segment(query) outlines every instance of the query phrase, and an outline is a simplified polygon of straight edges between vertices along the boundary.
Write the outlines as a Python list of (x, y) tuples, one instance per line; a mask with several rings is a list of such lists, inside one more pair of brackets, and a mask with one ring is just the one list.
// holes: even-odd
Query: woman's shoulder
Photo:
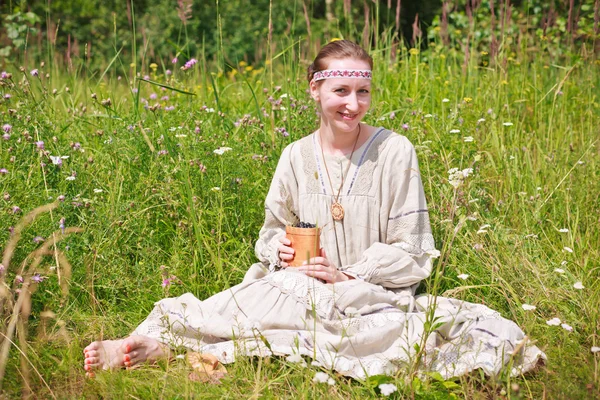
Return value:
[(388, 153), (392, 153), (400, 155), (411, 153), (414, 151), (414, 147), (410, 140), (407, 137), (392, 130), (388, 129), (381, 127), (383, 128), (377, 128), (382, 134), (382, 148)]

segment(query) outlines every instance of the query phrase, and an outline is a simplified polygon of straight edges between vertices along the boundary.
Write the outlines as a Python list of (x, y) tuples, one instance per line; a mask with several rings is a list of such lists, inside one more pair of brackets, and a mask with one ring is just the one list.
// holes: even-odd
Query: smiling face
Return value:
[[(316, 82), (311, 82), (310, 86), (312, 98), (321, 106), (321, 124), (329, 127), (333, 132), (355, 132), (358, 125), (370, 107), (371, 101), (371, 80), (360, 78), (329, 78)], [(359, 70), (371, 70), (370, 66), (366, 61), (351, 59), (333, 59), (327, 64), (327, 69), (332, 70), (354, 69)]]

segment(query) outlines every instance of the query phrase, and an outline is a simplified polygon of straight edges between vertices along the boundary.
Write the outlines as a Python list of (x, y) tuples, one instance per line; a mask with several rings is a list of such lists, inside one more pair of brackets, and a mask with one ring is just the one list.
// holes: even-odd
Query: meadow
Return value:
[[(365, 122), (392, 129), (408, 137), (417, 149), (437, 245), (441, 253), (432, 276), (419, 290), (485, 304), (516, 322), (549, 357), (546, 366), (524, 376), (486, 377), (476, 373), (447, 382), (411, 367), (396, 376), (357, 381), (311, 366), (305, 367), (282, 358), (238, 359), (218, 386), (189, 380), (190, 369), (184, 359), (126, 371), (98, 373), (95, 379), (85, 379), (82, 350), (92, 340), (124, 337), (142, 321), (158, 299), (190, 292), (202, 299), (240, 282), (248, 266), (256, 261), (253, 248), (264, 215), (263, 202), (279, 154), (287, 144), (315, 130), (319, 116), (307, 92), (305, 69), (314, 54), (305, 55), (297, 41), (281, 45), (282, 52), (269, 53), (263, 65), (213, 63), (201, 57), (132, 62), (116, 54), (103, 70), (88, 70), (84, 58), (69, 65), (49, 60), (3, 72), (0, 89), (0, 198), (1, 306), (0, 377), (3, 397), (33, 396), (40, 398), (382, 398), (379, 383), (394, 383), (398, 390), (389, 398), (595, 398), (599, 397), (600, 223), (600, 60), (583, 45), (555, 58), (547, 48), (506, 47), (493, 57), (474, 46), (469, 55), (445, 46), (435, 36), (426, 51), (393, 46), (382, 40), (372, 53), (375, 60), (373, 104)], [(317, 372), (328, 372), (335, 385), (312, 381)], [(472, 173), (458, 178), (455, 172), (470, 168)]]

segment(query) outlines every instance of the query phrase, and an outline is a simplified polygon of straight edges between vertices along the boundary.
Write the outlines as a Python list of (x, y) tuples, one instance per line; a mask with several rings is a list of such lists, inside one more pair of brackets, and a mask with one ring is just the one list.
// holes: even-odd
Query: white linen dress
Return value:
[[(260, 262), (251, 266), (242, 282), (203, 301), (189, 294), (159, 301), (149, 316), (134, 332), (173, 346), (184, 346), (199, 352), (214, 354), (222, 363), (232, 363), (237, 355), (305, 355), (311, 357), (324, 367), (334, 369), (342, 374), (360, 379), (377, 374), (392, 374), (414, 362), (417, 344), (425, 347), (420, 360), (423, 370), (437, 371), (445, 378), (461, 375), (480, 367), (487, 375), (496, 375), (505, 365), (515, 374), (533, 369), (546, 355), (528, 342), (523, 332), (516, 324), (483, 305), (427, 295), (414, 296), (417, 285), (430, 275), (435, 250), (415, 149), (404, 136), (379, 127), (354, 154), (351, 160), (346, 156), (323, 156), (317, 137), (312, 134), (287, 146), (281, 156), (265, 204), (266, 217), (255, 248)], [(321, 245), (334, 265), (355, 279), (329, 285), (293, 270), (279, 268), (277, 248), (291, 214), (291, 210), (304, 222), (316, 223), (322, 228)], [(330, 208), (349, 162), (351, 162), (339, 199), (346, 212), (342, 221), (332, 220)], [(426, 324), (427, 314), (435, 300), (435, 323)], [(324, 166), (326, 160), (331, 179), (330, 185)], [(427, 325), (436, 327), (434, 331), (425, 330)]]

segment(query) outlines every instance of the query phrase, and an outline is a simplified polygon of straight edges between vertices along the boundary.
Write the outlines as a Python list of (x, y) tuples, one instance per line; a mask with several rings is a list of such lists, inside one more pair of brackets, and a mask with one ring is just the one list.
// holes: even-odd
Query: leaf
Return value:
[(136, 78), (140, 81), (146, 82), (156, 86), (163, 87), (180, 93), (189, 95), (194, 96), (197, 94), (190, 92), (189, 92), (179, 89), (173, 87), (165, 84), (142, 78)]
[(227, 375), (227, 369), (218, 360), (214, 355), (206, 353), (189, 352), (186, 357), (189, 364), (194, 370), (189, 376), (191, 380), (217, 384), (221, 383), (220, 379)]

